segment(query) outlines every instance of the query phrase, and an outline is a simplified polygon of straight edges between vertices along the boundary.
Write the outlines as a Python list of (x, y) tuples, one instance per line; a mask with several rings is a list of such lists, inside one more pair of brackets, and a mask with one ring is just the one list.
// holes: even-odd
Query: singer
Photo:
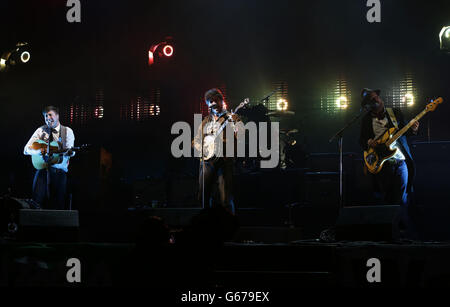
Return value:
[[(227, 157), (225, 153), (222, 157), (218, 157), (212, 161), (201, 161), (200, 165), (199, 180), (199, 200), (202, 201), (205, 208), (214, 206), (215, 204), (213, 197), (213, 189), (216, 183), (218, 188), (219, 196), (219, 205), (234, 215), (235, 209), (232, 190), (233, 180), (234, 157)], [(231, 116), (233, 120), (228, 124), (233, 128), (235, 141), (238, 125), (234, 124), (240, 120), (238, 116), (227, 111), (223, 99), (223, 95), (219, 89), (213, 88), (206, 92), (204, 98), (208, 108), (209, 114), (203, 120), (193, 141), (193, 145), (200, 151), (202, 151), (204, 137), (208, 135), (214, 135), (223, 123)], [(223, 148), (225, 149), (226, 129), (222, 135)]]
[[(75, 154), (72, 150), (68, 150), (58, 164), (54, 164), (46, 169), (37, 170), (34, 177), (32, 189), (33, 196), (33, 200), (43, 208), (50, 209), (65, 210), (65, 201), (68, 167), (70, 158)], [(59, 149), (68, 148), (73, 148), (75, 137), (72, 129), (68, 127), (61, 125), (59, 121), (59, 111), (57, 107), (51, 106), (46, 106), (42, 112), (44, 118), (45, 124), (37, 129), (24, 147), (24, 155), (42, 155), (41, 150), (32, 149), (32, 144), (38, 140), (47, 142), (57, 141)]]

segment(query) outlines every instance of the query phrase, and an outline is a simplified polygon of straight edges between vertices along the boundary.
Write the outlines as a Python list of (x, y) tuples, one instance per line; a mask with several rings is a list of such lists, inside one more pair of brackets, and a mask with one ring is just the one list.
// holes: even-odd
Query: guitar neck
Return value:
[(224, 129), (229, 122), (229, 118), (233, 115), (237, 113), (237, 112), (242, 106), (242, 104), (240, 105), (233, 111), (228, 115), (226, 116), (229, 117), (225, 119), (225, 121), (215, 134), (215, 137), (217, 137)]
[(229, 122), (229, 121), (228, 117), (217, 131), (214, 136), (215, 137), (217, 137), (224, 129)]
[(420, 120), (428, 111), (429, 110), (425, 109), (421, 112), (413, 119), (406, 125), (396, 133), (395, 133), (393, 137), (386, 142), (386, 145), (389, 146), (400, 138), (403, 134), (407, 132), (410, 127), (415, 123), (413, 122)]

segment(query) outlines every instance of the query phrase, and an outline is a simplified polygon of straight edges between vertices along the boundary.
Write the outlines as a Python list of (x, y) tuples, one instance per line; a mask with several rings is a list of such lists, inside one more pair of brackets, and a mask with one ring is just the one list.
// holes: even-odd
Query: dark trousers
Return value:
[(415, 223), (413, 222), (414, 216), (408, 191), (408, 168), (406, 162), (403, 160), (394, 160), (390, 161), (386, 161), (382, 169), (378, 175), (376, 175), (377, 181), (381, 190), (384, 195), (384, 199), (385, 203), (393, 205), (400, 205), (400, 210), (395, 222), (397, 225), (393, 225), (404, 231), (405, 236), (409, 238), (417, 238)]
[(382, 170), (380, 172), (377, 176), (377, 180), (381, 190), (384, 195), (385, 202), (390, 204), (397, 205), (401, 205), (408, 206), (408, 193), (407, 189), (408, 183), (408, 170), (406, 162), (403, 160), (394, 160), (392, 161), (386, 161), (383, 166)]
[[(48, 168), (50, 169), (37, 170), (34, 178), (33, 185), (33, 200), (39, 204), (43, 209), (48, 209), (65, 210), (65, 197), (66, 191), (67, 177), (66, 173), (62, 170), (54, 168)], [(47, 180), (49, 180), (49, 186), (47, 186)]]
[(199, 192), (198, 197), (201, 202), (202, 200), (204, 191), (204, 207), (207, 208), (217, 205), (213, 198), (215, 187), (219, 195), (218, 204), (225, 208), (234, 214), (235, 211), (232, 193), (233, 177), (233, 159), (228, 159), (220, 158), (217, 160), (212, 162), (204, 161), (204, 170), (203, 167), (203, 162), (200, 162), (199, 183)]

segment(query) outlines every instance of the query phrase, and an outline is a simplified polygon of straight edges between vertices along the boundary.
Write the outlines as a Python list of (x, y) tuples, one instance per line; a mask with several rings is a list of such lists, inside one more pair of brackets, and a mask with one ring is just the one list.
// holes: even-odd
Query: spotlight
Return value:
[(171, 42), (172, 38), (171, 37), (167, 37), (165, 41), (154, 44), (151, 46), (148, 52), (148, 65), (150, 66), (158, 62), (164, 61), (166, 59), (171, 58), (174, 54), (174, 47), (172, 43)]
[(10, 55), (10, 53), (5, 53), (1, 56), (0, 61), (0, 71), (6, 71), (8, 68), (8, 59)]
[(165, 46), (164, 46), (163, 50), (163, 54), (167, 57), (171, 57), (173, 54), (173, 47), (171, 45), (167, 45)]
[(31, 57), (31, 54), (27, 43), (25, 43), (19, 42), (13, 50), (3, 53), (0, 59), (0, 71), (7, 71), (10, 67), (15, 65), (18, 64), (24, 64), (30, 61)]
[(277, 110), (280, 111), (286, 111), (288, 107), (288, 103), (286, 99), (279, 99), (277, 103)]
[(444, 51), (450, 52), (450, 26), (446, 26), (442, 28), (439, 34), (440, 44), (440, 48), (443, 52)]
[(337, 108), (344, 109), (346, 109), (348, 107), (347, 98), (344, 96), (340, 96), (342, 97), (339, 97), (336, 101)]
[(407, 106), (411, 106), (414, 105), (414, 97), (411, 93), (407, 93), (403, 96), (402, 101), (404, 104), (405, 102)]
[(20, 56), (20, 59), (22, 63), (27, 63), (30, 59), (31, 56), (29, 52), (27, 51), (23, 51)]

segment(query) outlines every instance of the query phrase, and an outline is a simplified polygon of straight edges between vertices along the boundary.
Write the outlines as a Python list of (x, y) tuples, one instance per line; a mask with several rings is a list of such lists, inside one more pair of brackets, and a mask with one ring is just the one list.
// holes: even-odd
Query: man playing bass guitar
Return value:
[[(62, 210), (65, 209), (65, 200), (67, 176), (69, 160), (75, 153), (71, 149), (74, 145), (75, 136), (72, 129), (61, 125), (59, 121), (59, 109), (53, 106), (47, 106), (42, 113), (44, 117), (45, 124), (37, 129), (24, 147), (24, 155), (36, 156), (32, 158), (42, 158), (42, 163), (46, 167), (41, 169), (37, 169), (33, 182), (32, 193), (33, 191), (33, 200), (39, 204), (42, 208)], [(49, 144), (53, 144), (52, 148), (56, 147), (60, 150), (67, 149), (63, 154), (57, 156), (56, 160), (50, 150), (45, 150), (50, 148)]]
[[(414, 135), (418, 133), (419, 122), (415, 121), (410, 130), (404, 135), (399, 138), (391, 147), (397, 149), (396, 154), (392, 157), (385, 161), (381, 171), (373, 175), (376, 183), (384, 195), (384, 200), (387, 204), (396, 205), (400, 205), (399, 224), (400, 230), (403, 229), (407, 233), (412, 233), (412, 226), (410, 212), (410, 204), (409, 195), (412, 190), (413, 179), (415, 174), (413, 159), (407, 142), (406, 135)], [(362, 100), (361, 105), (369, 112), (362, 118), (361, 125), (360, 144), (364, 151), (373, 148), (377, 145), (377, 140), (390, 128), (394, 127), (401, 129), (406, 125), (401, 110), (396, 108), (386, 108), (383, 101), (379, 95), (381, 90), (374, 90), (366, 88), (361, 91)]]

